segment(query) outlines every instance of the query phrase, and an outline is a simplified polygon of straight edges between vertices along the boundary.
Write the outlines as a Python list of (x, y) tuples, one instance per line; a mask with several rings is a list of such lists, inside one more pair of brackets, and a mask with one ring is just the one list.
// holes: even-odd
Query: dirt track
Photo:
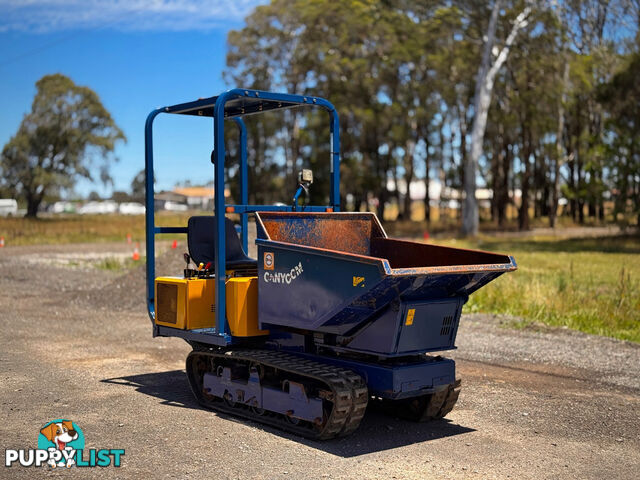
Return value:
[[(144, 309), (142, 272), (139, 268), (124, 275), (93, 269), (71, 257), (97, 252), (128, 255), (126, 245), (90, 245), (76, 246), (3, 248), (0, 252), (0, 379), (2, 448), (35, 448), (39, 428), (52, 418), (71, 417), (84, 430), (88, 448), (125, 448), (126, 452), (121, 469), (53, 471), (50, 476), (90, 476), (98, 473), (120, 478), (350, 478), (637, 478), (640, 470), (640, 349), (637, 345), (563, 331), (516, 331), (500, 328), (499, 319), (478, 315), (462, 319), (455, 355), (463, 382), (462, 398), (447, 420), (419, 425), (368, 412), (358, 432), (348, 438), (320, 443), (306, 440), (200, 409), (192, 398), (182, 369), (189, 345), (177, 339), (151, 339), (150, 323)], [(34, 469), (1, 467), (0, 477), (34, 477)], [(160, 262), (160, 274), (181, 267), (177, 254)]]

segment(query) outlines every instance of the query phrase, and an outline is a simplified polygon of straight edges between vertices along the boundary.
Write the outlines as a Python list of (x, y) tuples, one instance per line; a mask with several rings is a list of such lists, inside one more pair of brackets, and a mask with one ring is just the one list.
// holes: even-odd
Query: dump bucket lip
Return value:
[(270, 246), (303, 252), (309, 252), (324, 256), (328, 256), (336, 258), (350, 259), (377, 265), (385, 275), (398, 276), (432, 275), (457, 274), (489, 272), (509, 272), (517, 270), (517, 265), (513, 256), (508, 256), (510, 263), (462, 265), (454, 265), (427, 267), (391, 268), (389, 261), (385, 258), (368, 256), (317, 247), (302, 245), (286, 242), (262, 239), (256, 239), (256, 244), (263, 246)]
[[(501, 256), (507, 258), (509, 262), (491, 263), (462, 264), (416, 267), (405, 267), (391, 268), (391, 274), (396, 275), (429, 275), (440, 274), (463, 273), (490, 272), (509, 272), (517, 270), (517, 265), (514, 257), (503, 253), (478, 249), (474, 249), (432, 244), (426, 244), (436, 247), (442, 251), (449, 250), (468, 252), (474, 254), (485, 254), (495, 256)], [(400, 245), (405, 243), (410, 244), (418, 243), (423, 244), (427, 243), (399, 238), (389, 238), (388, 240)], [(376, 258), (384, 258), (382, 257), (373, 257)]]
[(510, 263), (486, 264), (464, 265), (453, 265), (429, 267), (412, 267), (391, 269), (389, 274), (396, 276), (431, 275), (446, 274), (459, 274), (485, 272), (509, 272), (517, 270), (517, 265), (513, 256), (508, 256)]
[(266, 238), (256, 238), (256, 245), (280, 247), (305, 252), (312, 252), (322, 255), (337, 258), (350, 259), (378, 265), (384, 275), (399, 276), (462, 274), (485, 272), (509, 272), (517, 270), (517, 265), (513, 256), (491, 251), (436, 245), (440, 248), (507, 257), (510, 261), (506, 263), (496, 263), (434, 266), (414, 267), (392, 268), (389, 260), (383, 257), (377, 257), (305, 245), (277, 240), (272, 240), (262, 220), (262, 216), (269, 217), (319, 217), (323, 216), (330, 217), (369, 217), (381, 234), (378, 238), (388, 239), (401, 243), (422, 243), (398, 238), (389, 238), (378, 218), (374, 213), (368, 212), (277, 212), (263, 211), (257, 212), (255, 216), (258, 228), (262, 230)]

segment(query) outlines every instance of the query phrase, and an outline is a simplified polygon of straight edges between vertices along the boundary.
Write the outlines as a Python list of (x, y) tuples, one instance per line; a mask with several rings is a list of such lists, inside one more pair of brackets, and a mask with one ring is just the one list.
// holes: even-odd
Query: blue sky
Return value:
[[(88, 86), (98, 93), (103, 103), (129, 140), (115, 151), (120, 160), (111, 167), (115, 190), (128, 190), (132, 178), (144, 165), (144, 122), (147, 114), (154, 108), (213, 95), (233, 86), (224, 84), (222, 77), (225, 61), (227, 31), (243, 27), (243, 18), (262, 0), (0, 0), (0, 97), (2, 101), (0, 120), (0, 146), (4, 145), (16, 131), (24, 114), (29, 111), (35, 91), (35, 82), (44, 75), (57, 72), (69, 76), (75, 83)], [(157, 189), (170, 188), (177, 182), (189, 179), (195, 183), (205, 183), (213, 179), (209, 157), (212, 146), (212, 124), (209, 119), (162, 115), (156, 119), (154, 135)], [(98, 180), (94, 184), (79, 182), (76, 190), (83, 195), (94, 189), (104, 196), (110, 194), (112, 187), (104, 188)]]

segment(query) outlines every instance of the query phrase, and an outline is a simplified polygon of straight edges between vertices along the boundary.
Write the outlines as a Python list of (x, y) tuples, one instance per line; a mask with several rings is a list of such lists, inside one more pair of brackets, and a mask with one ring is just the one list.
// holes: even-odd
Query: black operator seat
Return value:
[[(193, 216), (188, 219), (187, 234), (188, 248), (190, 256), (196, 264), (212, 262), (215, 269), (215, 216)], [(226, 269), (231, 270), (240, 269), (257, 268), (257, 261), (247, 256), (242, 247), (241, 242), (234, 225), (232, 221), (225, 217)]]

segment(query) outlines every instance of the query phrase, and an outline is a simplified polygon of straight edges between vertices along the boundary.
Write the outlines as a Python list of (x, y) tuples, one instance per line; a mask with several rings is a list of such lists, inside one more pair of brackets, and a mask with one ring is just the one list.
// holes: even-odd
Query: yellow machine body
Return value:
[[(155, 281), (155, 321), (157, 325), (188, 330), (215, 327), (215, 279), (166, 277), (157, 277)], [(244, 337), (266, 335), (270, 332), (258, 329), (258, 286), (257, 277), (236, 277), (228, 280), (226, 284), (226, 300), (227, 320), (231, 336)]]
[(232, 336), (244, 337), (264, 335), (268, 334), (269, 330), (260, 330), (258, 327), (258, 281), (257, 277), (235, 277), (227, 281), (226, 286), (226, 299), (227, 319)]
[(215, 326), (215, 303), (214, 299), (215, 287), (215, 279), (201, 279), (197, 278), (189, 279), (174, 277), (158, 277), (155, 281), (155, 320), (158, 325), (181, 329), (188, 329), (211, 328)]

